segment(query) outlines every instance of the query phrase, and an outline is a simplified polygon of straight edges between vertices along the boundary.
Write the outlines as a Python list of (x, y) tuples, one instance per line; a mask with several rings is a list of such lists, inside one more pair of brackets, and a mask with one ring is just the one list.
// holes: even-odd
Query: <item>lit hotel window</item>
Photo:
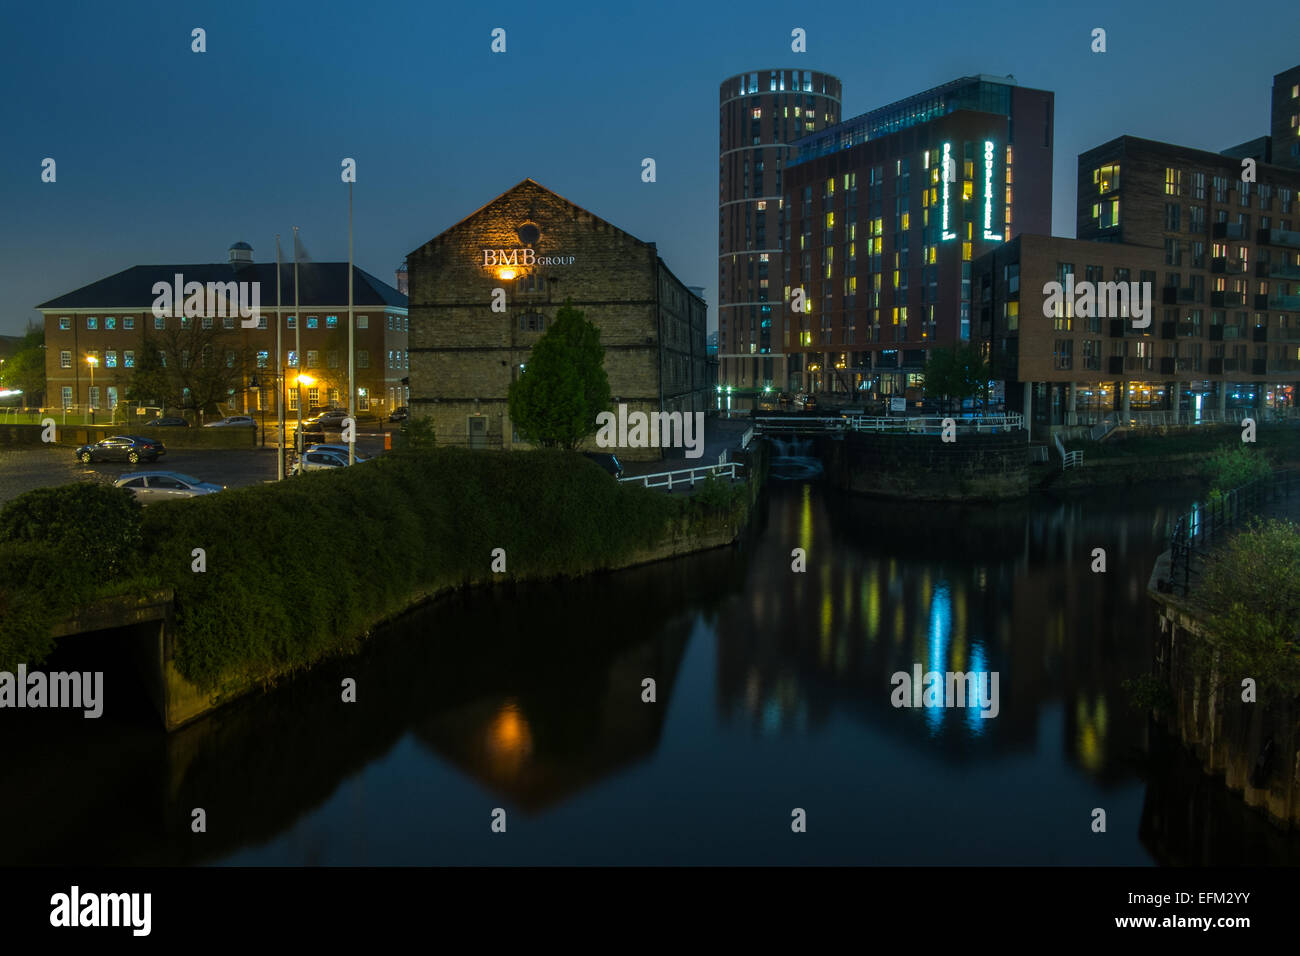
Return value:
[(766, 201), (757, 201), (757, 207), (758, 211), (766, 211)]
[(761, 118), (762, 111), (761, 108), (754, 108), (752, 111), (752, 118), (757, 119)]

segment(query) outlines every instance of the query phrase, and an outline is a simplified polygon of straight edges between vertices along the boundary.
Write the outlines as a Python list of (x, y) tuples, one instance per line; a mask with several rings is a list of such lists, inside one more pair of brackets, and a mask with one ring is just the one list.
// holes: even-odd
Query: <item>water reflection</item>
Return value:
[[(115, 664), (112, 634), (62, 646), (48, 669), (94, 664), (109, 671), (106, 716), (97, 722), (32, 712), (8, 713), (0, 724), (0, 818), (23, 821), (0, 844), (1, 863), (303, 863), (552, 862), (1113, 863), (1295, 860), (1294, 839), (1277, 837), (1237, 800), (1186, 768), (1128, 705), (1120, 681), (1149, 671), (1152, 610), (1144, 589), (1170, 514), (1186, 507), (1194, 488), (972, 507), (843, 497), (813, 483), (775, 482), (741, 545), (616, 575), (460, 596), (416, 611), (378, 634), (357, 657), (332, 661), (169, 737), (157, 732), (152, 714)], [(902, 708), (891, 705), (891, 674), (923, 671), (999, 673), (997, 717), (980, 717), (989, 701), (978, 694), (963, 708)], [(782, 836), (791, 806), (809, 806), (817, 824), (797, 848)], [(510, 840), (488, 842), (488, 809), (510, 810)], [(1092, 840), (1087, 812), (1107, 806), (1114, 838)], [(207, 810), (210, 831), (198, 840), (189, 831), (190, 809)], [(339, 702), (344, 677), (357, 680), (357, 704)], [(1107, 572), (1091, 572), (1092, 550), (1106, 549)], [(656, 703), (641, 699), (644, 678), (656, 680)], [(805, 551), (806, 571), (795, 571), (797, 547)]]

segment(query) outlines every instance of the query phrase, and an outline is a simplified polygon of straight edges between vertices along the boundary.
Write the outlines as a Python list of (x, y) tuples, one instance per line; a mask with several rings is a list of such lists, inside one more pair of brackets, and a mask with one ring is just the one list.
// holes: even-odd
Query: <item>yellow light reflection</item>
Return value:
[(514, 699), (508, 699), (489, 724), (486, 733), (486, 751), (494, 774), (500, 776), (516, 776), (534, 749), (531, 728)]

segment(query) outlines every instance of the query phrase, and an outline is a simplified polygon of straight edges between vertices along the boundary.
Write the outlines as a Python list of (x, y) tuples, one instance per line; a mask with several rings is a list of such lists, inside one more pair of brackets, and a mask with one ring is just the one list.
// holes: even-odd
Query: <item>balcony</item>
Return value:
[(1263, 311), (1269, 308), (1269, 297), (1265, 294), (1257, 294), (1253, 296), (1253, 308), (1258, 311)]
[(1274, 279), (1295, 281), (1300, 279), (1300, 265), (1291, 265), (1284, 262), (1280, 263), (1262, 263), (1257, 263), (1257, 275), (1262, 277), (1266, 276)]
[(1300, 295), (1275, 295), (1267, 298), (1267, 308), (1270, 309), (1295, 311), (1300, 309)]
[(1263, 359), (1255, 359), (1251, 361), (1251, 367), (1250, 374), (1260, 376), (1265, 375), (1266, 373), (1267, 362)]
[(1300, 248), (1300, 232), (1277, 229), (1259, 229), (1256, 235), (1256, 243), (1261, 244)]
[(1109, 356), (1107, 360), (1107, 373), (1111, 375), (1122, 375), (1124, 371), (1124, 357), (1120, 356)]
[(1227, 291), (1215, 291), (1211, 293), (1211, 306), (1220, 308), (1244, 305), (1244, 293)]
[(1275, 327), (1270, 334), (1270, 341), (1279, 342), (1300, 342), (1300, 327), (1289, 327), (1279, 328)]
[(1242, 326), (1233, 325), (1229, 326), (1223, 326), (1222, 339), (1229, 340), (1241, 339), (1246, 337), (1244, 328)]
[(1258, 343), (1266, 342), (1268, 339), (1268, 330), (1266, 326), (1256, 326), (1252, 328), (1251, 341)]
[(1172, 357), (1162, 357), (1160, 360), (1159, 370), (1161, 375), (1173, 375), (1176, 370), (1176, 360)]
[(1224, 326), (1216, 324), (1212, 324), (1209, 328), (1209, 337), (1210, 341), (1223, 341), (1224, 337)]
[(1227, 261), (1226, 257), (1213, 257), (1210, 261), (1210, 268), (1212, 273), (1226, 273), (1227, 269)]
[(1213, 375), (1219, 375), (1223, 374), (1224, 368), (1224, 358), (1210, 358), (1208, 361), (1208, 374)]
[(1270, 373), (1285, 372), (1293, 372), (1300, 371), (1300, 359), (1294, 358), (1288, 359), (1274, 359), (1268, 361), (1268, 368)]
[(1245, 238), (1245, 230), (1241, 223), (1229, 223), (1219, 222), (1213, 224), (1212, 233), (1212, 239), (1235, 239), (1239, 240)]

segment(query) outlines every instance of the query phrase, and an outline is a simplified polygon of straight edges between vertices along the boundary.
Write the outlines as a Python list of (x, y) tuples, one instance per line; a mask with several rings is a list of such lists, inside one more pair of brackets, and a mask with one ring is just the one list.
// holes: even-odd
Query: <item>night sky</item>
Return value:
[[(1267, 0), (1240, 7), (1215, 2), (1077, 4), (1074, 11), (1023, 3), (762, 3), (497, 3), (448, 11), (445, 4), (293, 2), (7, 4), (0, 17), (0, 334), (20, 333), (39, 303), (136, 264), (224, 261), (228, 244), (243, 238), (259, 261), (272, 260), (277, 231), (288, 250), (294, 224), (316, 260), (346, 260), (347, 190), (339, 175), (343, 157), (356, 158), (356, 261), (388, 282), (405, 255), (527, 176), (657, 247), (680, 280), (707, 288), (711, 328), (716, 327), (718, 86), (728, 75), (773, 67), (828, 71), (843, 79), (845, 118), (969, 73), (1014, 74), (1020, 84), (1056, 92), (1055, 234), (1073, 236), (1076, 154), (1124, 133), (1216, 151), (1268, 132), (1271, 75), (1300, 63), (1300, 7), (1291, 0)], [(1108, 53), (1090, 52), (1092, 28), (1106, 28)], [(790, 52), (792, 28), (806, 29), (808, 53)], [(641, 183), (641, 158), (656, 159), (658, 182)], [(192, 28), (207, 30), (207, 53), (190, 52)], [(507, 53), (489, 51), (494, 27), (507, 29)], [(57, 160), (57, 183), (40, 182), (43, 158)]]

